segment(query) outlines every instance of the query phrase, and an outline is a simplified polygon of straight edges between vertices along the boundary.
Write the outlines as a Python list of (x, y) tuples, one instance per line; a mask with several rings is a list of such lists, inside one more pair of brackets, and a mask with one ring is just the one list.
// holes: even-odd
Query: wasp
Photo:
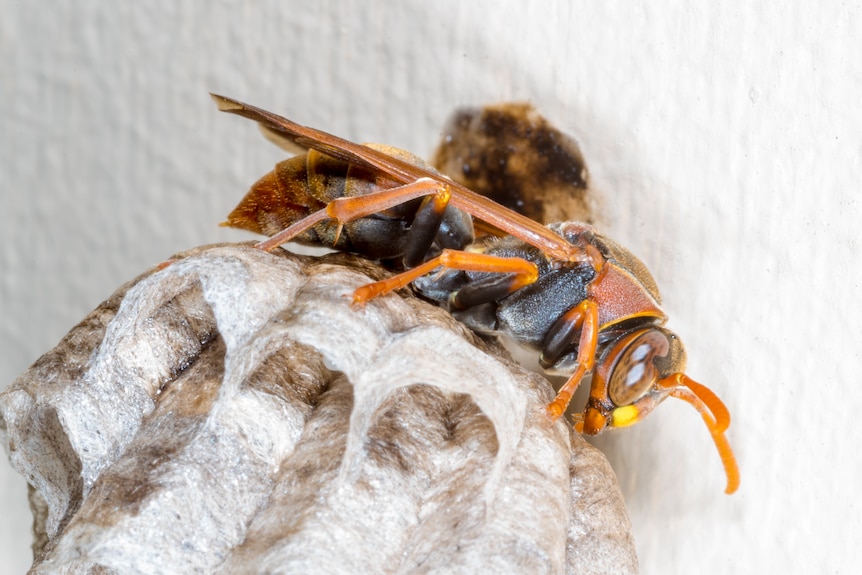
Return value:
[[(411, 284), (425, 297), (440, 302), (473, 327), (487, 332), (508, 334), (519, 343), (537, 351), (543, 369), (569, 375), (546, 411), (551, 420), (557, 420), (566, 410), (582, 378), (592, 373), (588, 400), (582, 412), (574, 416), (577, 431), (594, 436), (606, 429), (630, 426), (644, 418), (669, 396), (686, 401), (699, 412), (717, 449), (727, 477), (725, 493), (731, 494), (739, 487), (739, 469), (725, 433), (731, 421), (727, 407), (711, 390), (684, 374), (687, 354), (679, 337), (664, 326), (667, 320), (656, 283), (645, 265), (628, 250), (583, 222), (566, 222), (543, 225), (447, 178), (412, 154), (387, 146), (358, 144), (294, 122), (254, 106), (212, 94), (220, 110), (256, 121), (270, 138), (308, 151), (278, 164), (274, 170), (260, 179), (223, 224), (271, 236), (256, 247), (268, 251), (292, 240), (349, 251), (383, 262), (398, 274), (358, 288), (352, 295), (355, 306)], [(476, 229), (493, 232), (476, 238)]]

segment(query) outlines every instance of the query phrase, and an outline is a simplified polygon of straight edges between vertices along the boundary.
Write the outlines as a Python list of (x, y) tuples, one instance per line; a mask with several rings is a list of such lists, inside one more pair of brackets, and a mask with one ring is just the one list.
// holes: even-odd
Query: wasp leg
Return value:
[(462, 310), (487, 303), (496, 301), (505, 297), (521, 287), (511, 273), (501, 273), (497, 275), (492, 275), (479, 279), (473, 280), (449, 295), (449, 304), (452, 309)]
[(407, 234), (405, 250), (403, 257), (403, 263), (406, 268), (414, 268), (422, 263), (434, 241), (444, 217), (447, 206), (451, 197), (451, 193), (448, 188), (442, 188), (437, 192), (426, 197), (422, 202), (414, 217), (412, 224)]
[(546, 336), (540, 361), (545, 365), (553, 356), (554, 360), (558, 358), (579, 332), (578, 340), (577, 367), (573, 374), (559, 390), (555, 398), (547, 407), (547, 413), (554, 420), (560, 417), (566, 410), (582, 378), (594, 368), (598, 336), (598, 306), (591, 299), (585, 299), (561, 317), (554, 325)]
[(256, 248), (266, 251), (270, 251), (294, 238), (323, 221), (334, 219), (341, 225), (360, 218), (380, 212), (419, 197), (433, 195), (444, 196), (447, 203), (450, 192), (447, 186), (428, 178), (422, 178), (408, 184), (361, 196), (346, 197), (334, 199), (322, 209), (298, 221), (270, 238), (255, 245)]
[(508, 293), (513, 292), (536, 281), (538, 277), (538, 270), (535, 264), (520, 258), (499, 257), (486, 254), (444, 249), (440, 255), (416, 267), (386, 279), (363, 286), (354, 291), (353, 304), (362, 305), (369, 300), (406, 286), (413, 281), (439, 267), (468, 271), (509, 274)]

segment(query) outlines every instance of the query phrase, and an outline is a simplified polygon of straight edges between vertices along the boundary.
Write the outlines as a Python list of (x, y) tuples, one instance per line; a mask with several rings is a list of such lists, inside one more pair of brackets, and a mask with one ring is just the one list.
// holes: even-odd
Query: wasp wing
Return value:
[(366, 147), (313, 128), (303, 126), (276, 114), (237, 100), (215, 94), (211, 94), (220, 111), (226, 112), (244, 117), (260, 123), (268, 138), (276, 138), (282, 142), (279, 146), (283, 147), (286, 141), (302, 148), (311, 148), (342, 161), (386, 173), (401, 182), (406, 183), (424, 177), (441, 178), (429, 172), (420, 175), (410, 174), (406, 163), (398, 169), (390, 166), (386, 159), (397, 163), (396, 159)]
[(276, 146), (292, 155), (298, 155), (306, 152), (307, 148), (303, 146), (299, 146), (292, 138), (288, 137), (283, 132), (274, 129), (265, 124), (258, 123), (258, 126), (263, 136), (270, 142)]
[(259, 122), (267, 129), (304, 148), (311, 148), (337, 159), (369, 169), (383, 172), (397, 181), (407, 184), (423, 178), (431, 179), (452, 192), (450, 202), (454, 206), (485, 222), (538, 248), (556, 260), (588, 262), (589, 258), (581, 247), (573, 245), (541, 224), (503, 206), (431, 171), (404, 161), (372, 148), (358, 144), (319, 130), (301, 125), (273, 113), (228, 97), (211, 94), (220, 111), (231, 113)]

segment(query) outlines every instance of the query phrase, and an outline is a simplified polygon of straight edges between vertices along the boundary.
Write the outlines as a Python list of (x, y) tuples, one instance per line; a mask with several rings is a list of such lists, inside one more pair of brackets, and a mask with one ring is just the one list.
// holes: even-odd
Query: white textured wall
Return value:
[[(739, 494), (726, 498), (719, 461), (699, 417), (685, 405), (665, 405), (643, 424), (604, 440), (628, 501), (644, 573), (853, 572), (862, 520), (856, 496), (862, 477), (858, 441), (860, 343), (859, 186), (862, 179), (862, 69), (859, 10), (833, 1), (802, 7), (771, 0), (754, 4), (668, 2), (610, 7), (604, 2), (320, 2), (308, 5), (275, 1), (110, 3), (97, 1), (34, 3), (0, 0), (0, 271), (0, 354), (0, 387), (5, 386), (119, 284), (175, 251), (206, 243), (247, 237), (216, 226), (250, 184), (281, 156), (249, 123), (216, 112), (205, 92), (219, 91), (355, 139), (382, 141), (428, 155), (446, 115), (457, 105), (526, 98), (580, 141), (605, 204), (606, 231), (642, 256), (658, 277), (674, 327), (688, 344), (690, 373), (724, 397), (735, 416), (730, 435), (743, 471)], [(0, 573), (21, 573), (29, 563), (29, 523), (24, 481), (0, 462)]]

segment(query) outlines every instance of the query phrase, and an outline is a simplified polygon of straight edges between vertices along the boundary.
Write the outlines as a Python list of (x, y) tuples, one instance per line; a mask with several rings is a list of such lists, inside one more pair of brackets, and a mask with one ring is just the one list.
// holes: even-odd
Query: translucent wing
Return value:
[(408, 163), (384, 153), (313, 128), (303, 126), (278, 115), (245, 103), (219, 95), (210, 94), (220, 110), (259, 122), (269, 131), (299, 146), (314, 149), (335, 158), (373, 170), (378, 170), (405, 184), (424, 178), (436, 181), (451, 191), (451, 204), (477, 218), (540, 249), (554, 260), (588, 262), (590, 258), (581, 247), (573, 245), (540, 224), (433, 172)]

